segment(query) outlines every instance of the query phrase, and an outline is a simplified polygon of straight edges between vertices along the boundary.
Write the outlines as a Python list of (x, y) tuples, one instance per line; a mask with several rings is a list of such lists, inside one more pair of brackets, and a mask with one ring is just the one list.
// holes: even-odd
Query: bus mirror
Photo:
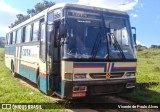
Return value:
[(60, 30), (59, 28), (60, 37), (62, 38), (66, 38), (67, 36), (67, 31), (66, 27), (62, 24), (60, 24)]
[(136, 34), (133, 34), (133, 36), (135, 44), (136, 44)]
[(134, 27), (132, 27), (132, 30), (134, 30), (133, 37), (135, 43), (136, 45), (136, 28)]

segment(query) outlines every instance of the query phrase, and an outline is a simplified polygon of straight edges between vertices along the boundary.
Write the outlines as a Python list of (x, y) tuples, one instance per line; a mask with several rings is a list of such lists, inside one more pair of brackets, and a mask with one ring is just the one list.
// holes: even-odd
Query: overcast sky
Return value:
[[(160, 10), (158, 10), (160, 6), (160, 0), (154, 0), (154, 2), (151, 0), (53, 0), (54, 2), (59, 3), (65, 2), (72, 3), (77, 3), (82, 4), (95, 6), (100, 7), (110, 8), (118, 10), (126, 11), (129, 13), (131, 22), (131, 25), (136, 27), (137, 29), (137, 39), (140, 43), (149, 47), (150, 45), (155, 44), (160, 44), (160, 36), (159, 32), (160, 20)], [(22, 13), (26, 14), (27, 9), (33, 8), (34, 6), (37, 2), (41, 2), (43, 0), (0, 0), (0, 36), (5, 36), (6, 30), (7, 32), (8, 27), (11, 23), (15, 21), (16, 15), (17, 14)]]

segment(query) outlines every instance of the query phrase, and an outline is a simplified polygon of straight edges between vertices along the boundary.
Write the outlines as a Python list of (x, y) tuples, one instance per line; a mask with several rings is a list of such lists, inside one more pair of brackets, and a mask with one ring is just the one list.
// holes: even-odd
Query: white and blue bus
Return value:
[(34, 83), (36, 83), (40, 91), (46, 94), (55, 94), (62, 98), (68, 99), (92, 96), (95, 95), (103, 95), (122, 92), (123, 91), (131, 91), (135, 88), (136, 80), (136, 61), (137, 63), (135, 45), (136, 37), (136, 33), (132, 34), (132, 29), (129, 20), (129, 15), (125, 12), (102, 8), (88, 6), (75, 4), (56, 4), (11, 29), (6, 35), (5, 58), (5, 63), (8, 68), (11, 69), (13, 76), (20, 75), (28, 79)]

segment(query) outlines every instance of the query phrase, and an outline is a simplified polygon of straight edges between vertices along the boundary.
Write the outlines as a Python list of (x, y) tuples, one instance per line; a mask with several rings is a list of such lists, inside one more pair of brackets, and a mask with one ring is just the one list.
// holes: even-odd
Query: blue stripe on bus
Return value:
[(20, 65), (20, 75), (21, 75), (26, 78), (30, 80), (35, 83), (36, 83), (36, 71), (24, 66), (21, 64)]
[(5, 54), (11, 55), (15, 55), (16, 49), (16, 47), (14, 46), (9, 46), (5, 47)]
[(118, 69), (114, 68), (113, 67), (112, 72), (128, 72), (126, 71), (131, 72), (135, 72), (136, 70), (136, 68), (124, 68)]
[(39, 74), (40, 78), (40, 90), (46, 94), (47, 94), (47, 79), (44, 77), (40, 75)]
[(93, 68), (99, 67), (103, 67), (104, 68), (104, 72), (106, 72), (107, 66), (107, 64), (105, 63), (97, 63), (91, 62), (93, 63), (74, 63), (73, 67), (74, 65), (74, 68), (76, 68), (80, 67), (81, 69), (81, 67), (85, 68), (92, 67), (90, 68), (94, 67)]
[(135, 72), (136, 71), (136, 67), (126, 67), (128, 66), (124, 67), (114, 67), (115, 63), (113, 63), (112, 66), (111, 72)]
[[(20, 65), (20, 74), (24, 77), (28, 79), (36, 84), (37, 80), (37, 70), (31, 67), (21, 64)], [(45, 93), (47, 93), (47, 77), (40, 74), (43, 74), (41, 73), (39, 74), (40, 80), (40, 90)]]

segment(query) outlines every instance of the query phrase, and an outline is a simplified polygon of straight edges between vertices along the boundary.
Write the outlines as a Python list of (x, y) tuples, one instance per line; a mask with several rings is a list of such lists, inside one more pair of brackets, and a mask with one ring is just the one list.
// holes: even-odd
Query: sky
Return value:
[[(137, 31), (137, 43), (149, 47), (154, 44), (155, 45), (160, 45), (160, 0), (49, 0), (47, 1), (52, 1), (56, 3), (77, 3), (81, 4), (94, 6), (107, 8), (119, 10), (128, 12), (128, 13), (130, 16), (131, 26), (136, 27)], [(36, 3), (41, 2), (43, 1), (41, 0), (0, 0), (0, 36), (4, 36), (8, 29), (8, 27), (11, 23), (15, 21), (16, 17), (16, 13), (17, 14), (21, 13), (26, 14), (27, 9), (29, 9), (33, 8)]]

